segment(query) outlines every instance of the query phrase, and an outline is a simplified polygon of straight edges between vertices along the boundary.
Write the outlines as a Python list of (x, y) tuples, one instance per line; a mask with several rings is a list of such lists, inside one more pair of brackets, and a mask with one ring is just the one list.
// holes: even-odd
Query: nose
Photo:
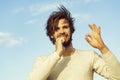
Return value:
[(64, 29), (61, 28), (59, 31), (60, 34), (63, 34), (64, 33)]

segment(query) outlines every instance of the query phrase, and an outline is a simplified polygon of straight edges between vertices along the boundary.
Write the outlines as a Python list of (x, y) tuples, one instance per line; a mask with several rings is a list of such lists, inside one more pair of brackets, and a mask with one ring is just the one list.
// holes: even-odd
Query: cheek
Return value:
[(56, 32), (53, 36), (53, 39), (56, 40), (57, 39), (57, 35)]
[(67, 42), (71, 37), (71, 34), (69, 33), (66, 38)]
[(70, 34), (67, 38), (68, 41), (70, 38)]

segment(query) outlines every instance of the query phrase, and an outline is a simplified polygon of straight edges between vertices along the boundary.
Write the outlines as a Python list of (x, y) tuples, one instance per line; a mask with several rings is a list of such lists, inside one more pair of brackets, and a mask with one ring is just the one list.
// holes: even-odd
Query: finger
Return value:
[(56, 41), (56, 45), (57, 44), (61, 42), (59, 37), (58, 39), (57, 37)]
[(61, 42), (64, 43), (65, 39), (63, 38), (61, 38)]
[(58, 38), (54, 41), (58, 42), (59, 38)]
[(97, 28), (96, 24), (93, 24), (93, 29), (97, 29)]
[(87, 42), (91, 45), (92, 45), (92, 35), (91, 34), (87, 34), (85, 39), (86, 39)]
[(88, 34), (86, 34), (85, 38), (87, 42), (91, 42), (92, 38), (92, 36), (89, 32)]
[(58, 42), (62, 43), (66, 40), (62, 37), (59, 37), (55, 40)]
[(91, 24), (88, 24), (89, 27), (92, 31), (93, 29), (93, 28)]
[(91, 25), (89, 23), (89, 26), (93, 33), (96, 32), (97, 28), (95, 24)]
[(93, 23), (93, 28), (94, 32), (98, 32), (98, 28), (95, 23), (94, 25)]
[(98, 34), (101, 34), (101, 27), (99, 25), (98, 30)]
[(96, 24), (93, 24), (93, 28), (97, 28)]

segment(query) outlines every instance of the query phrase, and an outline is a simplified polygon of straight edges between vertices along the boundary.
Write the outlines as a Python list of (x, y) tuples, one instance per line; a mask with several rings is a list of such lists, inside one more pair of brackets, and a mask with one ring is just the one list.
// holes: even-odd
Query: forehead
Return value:
[(58, 22), (58, 26), (62, 24), (69, 24), (68, 20), (64, 19), (60, 19)]

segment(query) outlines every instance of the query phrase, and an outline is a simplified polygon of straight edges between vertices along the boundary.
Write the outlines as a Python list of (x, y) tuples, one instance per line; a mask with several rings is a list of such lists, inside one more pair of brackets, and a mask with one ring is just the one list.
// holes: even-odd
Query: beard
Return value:
[(66, 47), (67, 47), (71, 44), (72, 38), (70, 37), (71, 38), (67, 41), (63, 42), (63, 46)]

